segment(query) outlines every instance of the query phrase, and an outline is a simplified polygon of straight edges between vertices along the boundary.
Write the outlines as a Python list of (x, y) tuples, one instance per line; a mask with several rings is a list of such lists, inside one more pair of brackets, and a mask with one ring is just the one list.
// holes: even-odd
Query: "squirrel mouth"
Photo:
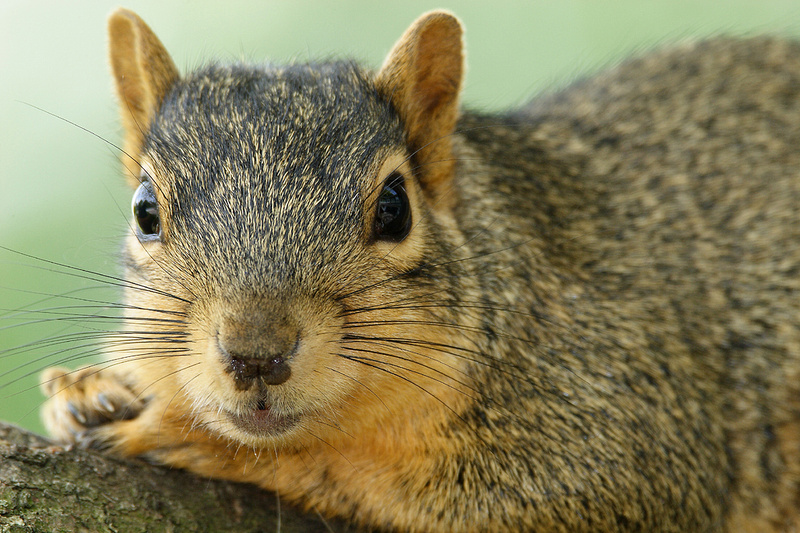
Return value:
[(256, 408), (237, 413), (227, 412), (230, 420), (236, 428), (248, 434), (260, 437), (267, 437), (276, 435), (284, 432), (295, 426), (299, 419), (298, 415), (280, 415), (273, 410), (266, 401), (262, 399), (257, 403)]

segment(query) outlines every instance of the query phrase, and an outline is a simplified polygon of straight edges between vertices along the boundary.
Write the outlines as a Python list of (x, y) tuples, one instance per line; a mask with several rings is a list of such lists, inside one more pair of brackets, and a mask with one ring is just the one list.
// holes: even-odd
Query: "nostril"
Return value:
[(227, 370), (232, 374), (238, 385), (244, 385), (244, 387), (238, 387), (241, 388), (248, 388), (259, 374), (259, 370), (257, 365), (247, 358), (242, 357), (228, 353), (229, 358), (229, 362)]
[(270, 385), (277, 385), (286, 382), (289, 378), (291, 374), (291, 369), (289, 364), (285, 361), (283, 357), (279, 356), (271, 359), (265, 367), (260, 377), (263, 382)]

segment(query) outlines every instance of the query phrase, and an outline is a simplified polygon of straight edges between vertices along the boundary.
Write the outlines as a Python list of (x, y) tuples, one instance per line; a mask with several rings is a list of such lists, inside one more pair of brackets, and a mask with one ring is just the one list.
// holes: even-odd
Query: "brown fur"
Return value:
[[(111, 54), (130, 152), (139, 164), (127, 168), (152, 187), (161, 217), (159, 236), (130, 235), (125, 254), (128, 305), (124, 330), (107, 341), (110, 364), (73, 373), (57, 369), (45, 375), (45, 420), (56, 437), (99, 444), (122, 456), (141, 456), (215, 477), (256, 483), (302, 505), (372, 527), (402, 531), (793, 531), (798, 528), (800, 496), (800, 329), (798, 323), (800, 252), (800, 45), (775, 39), (715, 40), (648, 54), (506, 115), (457, 114), (463, 72), (460, 23), (445, 11), (425, 15), (412, 25), (374, 76), (344, 64), (265, 68), (213, 67), (180, 79), (159, 41), (137, 16), (121, 9), (110, 18)], [(403, 175), (414, 224), (403, 239), (381, 239), (373, 229), (376, 202), (391, 175)]]

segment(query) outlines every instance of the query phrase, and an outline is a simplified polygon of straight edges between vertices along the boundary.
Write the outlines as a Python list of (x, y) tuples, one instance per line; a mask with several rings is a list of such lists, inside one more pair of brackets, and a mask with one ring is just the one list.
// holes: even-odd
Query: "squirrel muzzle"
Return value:
[(281, 311), (270, 309), (259, 308), (246, 308), (225, 316), (218, 323), (217, 342), (226, 370), (232, 377), (238, 390), (247, 390), (258, 382), (267, 385), (278, 385), (287, 381), (291, 375), (290, 361), (298, 349), (300, 342), (300, 332), (298, 326)]

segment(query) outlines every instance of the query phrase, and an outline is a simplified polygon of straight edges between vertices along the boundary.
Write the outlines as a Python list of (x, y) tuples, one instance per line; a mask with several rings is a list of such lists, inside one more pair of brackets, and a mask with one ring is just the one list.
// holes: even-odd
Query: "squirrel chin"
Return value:
[(255, 408), (236, 413), (228, 411), (223, 411), (226, 420), (239, 432), (246, 434), (248, 441), (254, 437), (259, 438), (268, 438), (280, 435), (288, 431), (293, 428), (299, 423), (300, 415), (285, 415), (279, 414), (267, 404), (261, 403)]

